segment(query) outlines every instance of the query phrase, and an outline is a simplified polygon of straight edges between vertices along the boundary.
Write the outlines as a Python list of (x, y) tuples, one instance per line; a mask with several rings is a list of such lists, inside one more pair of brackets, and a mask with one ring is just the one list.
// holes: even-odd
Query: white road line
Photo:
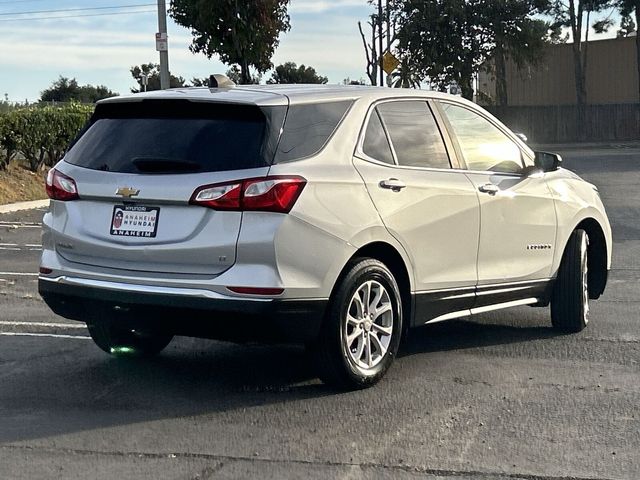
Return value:
[(22, 250), (20, 248), (10, 247), (0, 247), (0, 250), (11, 251), (18, 251)]
[(7, 225), (29, 226), (40, 226), (43, 224), (40, 222), (23, 222), (17, 221), (19, 222), (4, 221), (0, 221), (0, 226)]
[(11, 229), (16, 228), (36, 228), (40, 229), (42, 225), (24, 225), (16, 224), (0, 223), (0, 227), (11, 228)]
[(82, 329), (86, 329), (86, 325), (82, 324), (71, 324), (57, 323), (39, 322), (17, 321), (0, 321), (0, 325), (13, 326), (37, 326), (42, 327), (61, 328)]
[(0, 247), (16, 247), (20, 245), (13, 243), (0, 243)]
[(40, 273), (22, 272), (0, 272), (1, 277), (2, 276), (38, 276), (39, 274)]
[(16, 332), (0, 332), (0, 336), (17, 336), (40, 337), (62, 338), (69, 339), (83, 339), (81, 340), (91, 339), (91, 337), (87, 336), (66, 335), (54, 334), (29, 333)]
[(26, 244), (23, 246), (30, 247), (36, 247), (40, 248), (43, 246), (40, 244)]

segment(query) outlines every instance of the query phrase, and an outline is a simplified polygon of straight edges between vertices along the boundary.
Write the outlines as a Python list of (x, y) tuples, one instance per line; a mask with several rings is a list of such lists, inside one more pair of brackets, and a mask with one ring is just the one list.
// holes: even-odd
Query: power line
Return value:
[(155, 6), (155, 4), (136, 4), (130, 5), (110, 6), (94, 7), (78, 8), (65, 9), (45, 10), (33, 11), (19, 12), (8, 12), (0, 13), (0, 16), (21, 15), (41, 14), (46, 13), (54, 13), (73, 12), (82, 11), (103, 10), (112, 9), (129, 8), (133, 8)]
[(39, 17), (33, 18), (4, 18), (0, 19), (0, 22), (8, 22), (31, 21), (43, 20), (60, 19), (71, 19), (75, 18), (96, 17), (103, 16), (126, 15), (132, 15), (136, 14), (145, 13), (155, 12), (157, 10), (139, 10), (141, 11), (118, 12), (91, 14), (72, 15), (60, 16)]
[(47, 0), (2, 0), (1, 2), (0, 0), (0, 4), (8, 4), (25, 3), (29, 3), (45, 1)]

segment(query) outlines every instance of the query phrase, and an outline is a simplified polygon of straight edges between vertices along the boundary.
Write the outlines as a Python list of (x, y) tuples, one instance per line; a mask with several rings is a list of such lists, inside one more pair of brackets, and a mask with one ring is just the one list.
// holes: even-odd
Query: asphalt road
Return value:
[(613, 267), (605, 296), (593, 304), (589, 327), (578, 335), (558, 335), (551, 330), (548, 310), (526, 307), (425, 327), (414, 332), (384, 381), (372, 390), (336, 394), (316, 380), (301, 348), (244, 346), (177, 337), (162, 355), (152, 360), (112, 359), (94, 346), (83, 326), (52, 315), (36, 294), (40, 210), (0, 216), (0, 479), (172, 478), (183, 479), (228, 478), (340, 478), (553, 479), (564, 478), (639, 479), (640, 468), (640, 148), (593, 148), (563, 152), (567, 165), (598, 185), (612, 222), (615, 241)]

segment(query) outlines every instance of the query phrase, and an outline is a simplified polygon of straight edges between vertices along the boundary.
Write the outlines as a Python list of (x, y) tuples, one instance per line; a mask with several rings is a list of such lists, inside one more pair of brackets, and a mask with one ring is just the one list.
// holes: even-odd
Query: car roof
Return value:
[(407, 97), (449, 99), (466, 102), (461, 97), (433, 91), (401, 88), (389, 88), (354, 85), (283, 84), (277, 85), (241, 85), (229, 88), (218, 88), (198, 87), (178, 88), (126, 95), (102, 100), (98, 103), (113, 103), (142, 101), (147, 99), (166, 100), (178, 99), (199, 102), (234, 103), (250, 104), (262, 106), (315, 103), (332, 101), (366, 99), (370, 101), (375, 101), (379, 99)]

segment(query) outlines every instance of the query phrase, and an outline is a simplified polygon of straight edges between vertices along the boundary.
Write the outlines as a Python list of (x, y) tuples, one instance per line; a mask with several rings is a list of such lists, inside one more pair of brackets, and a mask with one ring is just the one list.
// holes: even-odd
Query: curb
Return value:
[(45, 200), (40, 200), (25, 202), (21, 202), (10, 204), (4, 205), (0, 205), (0, 214), (6, 213), (10, 213), (25, 210), (40, 208), (49, 207), (49, 199)]
[(551, 151), (554, 149), (570, 150), (575, 149), (575, 150), (594, 149), (631, 149), (640, 148), (640, 142), (636, 141), (629, 141), (627, 142), (621, 141), (619, 142), (603, 142), (581, 143), (568, 143), (546, 144), (542, 143), (538, 144), (533, 142), (528, 145), (533, 149), (546, 149)]

